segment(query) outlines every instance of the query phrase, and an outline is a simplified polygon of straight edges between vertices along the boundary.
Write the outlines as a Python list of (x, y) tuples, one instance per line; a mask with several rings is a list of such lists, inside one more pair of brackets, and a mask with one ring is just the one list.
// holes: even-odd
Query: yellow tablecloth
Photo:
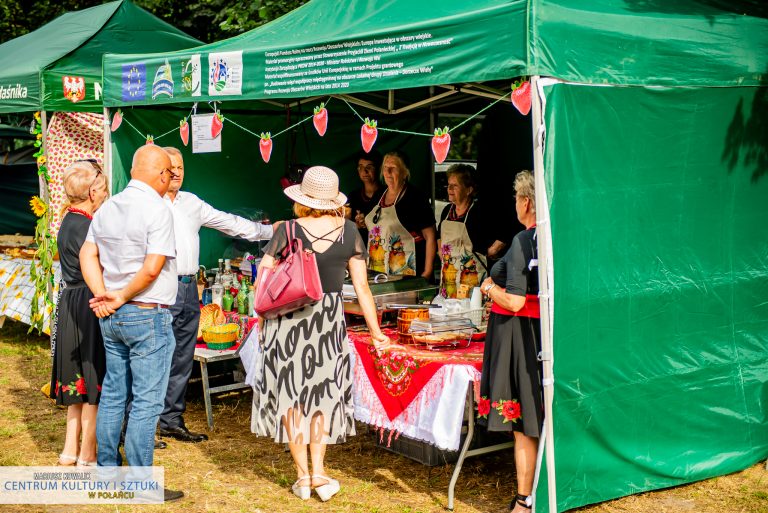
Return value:
[[(4, 316), (31, 325), (31, 304), (34, 293), (34, 286), (30, 276), (30, 270), (31, 260), (10, 257), (6, 255), (0, 255), (0, 317)], [(44, 322), (44, 332), (50, 336), (51, 317), (53, 313), (52, 308), (43, 308)], [(53, 293), (54, 303), (57, 299), (60, 279), (60, 269), (59, 262), (54, 262), (55, 286)]]

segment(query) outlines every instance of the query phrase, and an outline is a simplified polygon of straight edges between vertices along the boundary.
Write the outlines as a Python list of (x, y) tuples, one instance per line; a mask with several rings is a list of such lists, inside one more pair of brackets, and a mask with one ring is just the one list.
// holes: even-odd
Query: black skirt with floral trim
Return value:
[(106, 371), (105, 352), (102, 336), (97, 318), (89, 306), (89, 301), (93, 296), (87, 286), (80, 284), (76, 286), (68, 286), (62, 290), (57, 309), (55, 324), (55, 340), (50, 397), (55, 400), (57, 405), (70, 405), (84, 403), (95, 405), (99, 402), (102, 384)]

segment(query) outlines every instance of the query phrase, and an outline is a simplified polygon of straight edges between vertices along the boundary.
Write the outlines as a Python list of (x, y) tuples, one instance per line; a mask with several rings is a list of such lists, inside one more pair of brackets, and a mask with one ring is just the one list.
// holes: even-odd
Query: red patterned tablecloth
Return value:
[[(470, 365), (481, 371), (484, 344), (480, 342), (472, 342), (468, 348), (440, 351), (432, 351), (411, 345), (396, 345), (378, 353), (372, 344), (369, 334), (350, 331), (348, 337), (353, 345), (372, 387), (391, 421), (400, 415), (422, 391), (439, 370), (445, 365)], [(393, 342), (397, 341), (397, 331), (384, 329), (385, 333)]]

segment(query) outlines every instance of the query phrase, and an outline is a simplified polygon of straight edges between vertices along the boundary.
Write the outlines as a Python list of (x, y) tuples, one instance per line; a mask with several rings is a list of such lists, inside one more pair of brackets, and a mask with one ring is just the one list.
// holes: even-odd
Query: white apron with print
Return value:
[[(380, 200), (378, 206), (371, 211), (365, 218), (366, 225), (369, 231), (368, 249), (369, 255), (369, 269), (390, 275), (416, 276), (415, 239), (401, 223), (397, 215), (395, 207), (399, 197), (392, 206), (385, 207), (381, 206), (387, 191), (385, 191)], [(373, 222), (376, 217), (378, 222)]]
[(487, 262), (485, 258), (473, 251), (473, 246), (466, 228), (466, 222), (474, 203), (468, 210), (463, 222), (449, 220), (450, 215), (456, 207), (452, 205), (448, 217), (442, 221), (440, 230), (441, 246), (439, 250), (441, 261), (441, 270), (440, 293), (447, 298), (455, 298), (460, 284), (466, 284), (470, 289), (479, 286), (485, 278)]

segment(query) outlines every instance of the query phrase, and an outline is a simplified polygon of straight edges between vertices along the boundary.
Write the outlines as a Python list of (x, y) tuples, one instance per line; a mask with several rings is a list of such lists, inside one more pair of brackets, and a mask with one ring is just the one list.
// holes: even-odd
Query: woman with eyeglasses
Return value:
[(466, 164), (454, 164), (446, 172), (448, 184), (447, 188), (449, 203), (442, 211), (440, 224), (438, 229), (439, 237), (438, 243), (441, 267), (440, 293), (447, 298), (456, 298), (459, 286), (464, 285), (470, 288), (477, 287), (487, 275), (488, 257), (496, 257), (506, 244), (496, 238), (501, 231), (503, 223), (492, 223), (481, 202), (476, 201), (477, 186), (474, 177), (474, 168)]
[(383, 161), (381, 172), (386, 188), (378, 201), (376, 207), (364, 218), (368, 229), (369, 269), (391, 275), (421, 276), (432, 282), (434, 260), (437, 248), (436, 235), (433, 212), (427, 197), (407, 182), (410, 176), (407, 157), (403, 153), (396, 151), (385, 154)]
[(68, 202), (58, 235), (57, 243), (61, 267), (61, 282), (53, 335), (53, 365), (51, 383), (51, 397), (58, 405), (67, 405), (67, 421), (64, 447), (58, 461), (58, 465), (96, 466), (96, 420), (102, 384), (106, 370), (105, 353), (102, 337), (97, 318), (90, 309), (89, 301), (93, 296), (84, 281), (80, 266), (79, 253), (87, 234), (93, 214), (102, 204), (108, 196), (107, 180), (98, 163), (94, 161), (76, 161), (65, 170), (63, 176), (63, 185)]
[(368, 241), (368, 232), (365, 221), (365, 216), (375, 207), (380, 196), (381, 183), (379, 181), (377, 176), (382, 162), (382, 157), (380, 153), (374, 149), (367, 153), (360, 151), (357, 156), (357, 170), (359, 178), (362, 183), (362, 187), (351, 192), (349, 196), (348, 203), (352, 219), (355, 223), (364, 241)]

